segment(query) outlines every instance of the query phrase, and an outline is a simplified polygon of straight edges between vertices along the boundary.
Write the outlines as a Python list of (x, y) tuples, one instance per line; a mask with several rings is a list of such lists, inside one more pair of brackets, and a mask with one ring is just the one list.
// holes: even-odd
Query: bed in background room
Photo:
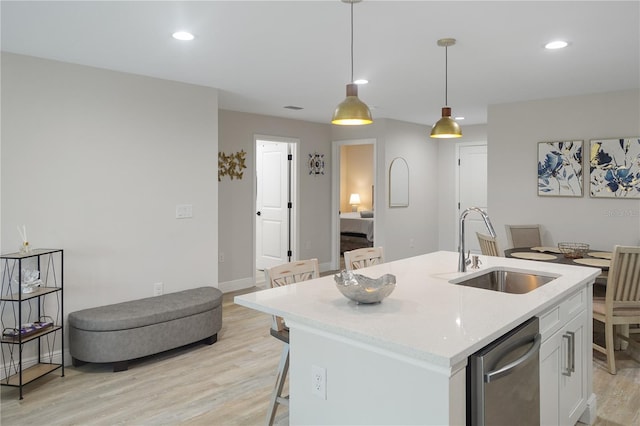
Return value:
[(374, 237), (373, 229), (374, 225), (373, 211), (364, 211), (360, 212), (340, 213), (340, 253), (342, 254), (346, 251), (350, 251), (358, 248), (373, 247)]

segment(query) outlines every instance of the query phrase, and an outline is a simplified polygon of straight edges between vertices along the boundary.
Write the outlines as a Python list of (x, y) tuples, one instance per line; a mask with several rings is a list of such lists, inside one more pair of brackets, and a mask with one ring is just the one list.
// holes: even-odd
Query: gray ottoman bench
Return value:
[(128, 361), (200, 341), (207, 344), (215, 343), (222, 324), (222, 291), (213, 287), (201, 287), (153, 297), (87, 309), (70, 313), (68, 317), (69, 331), (69, 347), (73, 365), (78, 366), (88, 362), (95, 363), (113, 363), (113, 371), (128, 370)]

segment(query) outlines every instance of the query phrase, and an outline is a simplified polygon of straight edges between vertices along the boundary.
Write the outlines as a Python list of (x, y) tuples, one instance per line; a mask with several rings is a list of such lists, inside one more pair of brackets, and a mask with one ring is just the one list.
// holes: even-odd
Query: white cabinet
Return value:
[(540, 330), (543, 340), (540, 352), (541, 425), (574, 425), (579, 419), (588, 421), (592, 388), (591, 381), (592, 373), (591, 328), (591, 286), (571, 295), (558, 305), (540, 315)]

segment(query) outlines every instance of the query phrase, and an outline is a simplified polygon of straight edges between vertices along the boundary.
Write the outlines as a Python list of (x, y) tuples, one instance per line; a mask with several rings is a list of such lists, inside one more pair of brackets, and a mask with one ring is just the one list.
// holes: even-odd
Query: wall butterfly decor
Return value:
[(222, 176), (229, 176), (231, 180), (236, 179), (242, 179), (243, 175), (243, 169), (246, 169), (245, 159), (246, 161), (246, 152), (243, 150), (235, 153), (227, 154), (223, 152), (218, 152), (218, 181), (221, 181)]

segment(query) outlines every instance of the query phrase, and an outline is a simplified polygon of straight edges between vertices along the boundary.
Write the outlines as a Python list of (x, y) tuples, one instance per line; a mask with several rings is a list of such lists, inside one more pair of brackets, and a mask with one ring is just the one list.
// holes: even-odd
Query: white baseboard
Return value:
[(579, 419), (579, 423), (583, 423), (587, 425), (593, 425), (596, 420), (597, 416), (597, 403), (596, 396), (593, 392), (587, 400), (587, 406), (581, 417)]
[(330, 261), (326, 263), (323, 263), (319, 265), (320, 271), (323, 272), (329, 271), (332, 270)]
[(226, 293), (249, 288), (256, 286), (256, 283), (254, 282), (252, 277), (245, 278), (226, 282), (218, 282), (218, 288), (224, 293)]

